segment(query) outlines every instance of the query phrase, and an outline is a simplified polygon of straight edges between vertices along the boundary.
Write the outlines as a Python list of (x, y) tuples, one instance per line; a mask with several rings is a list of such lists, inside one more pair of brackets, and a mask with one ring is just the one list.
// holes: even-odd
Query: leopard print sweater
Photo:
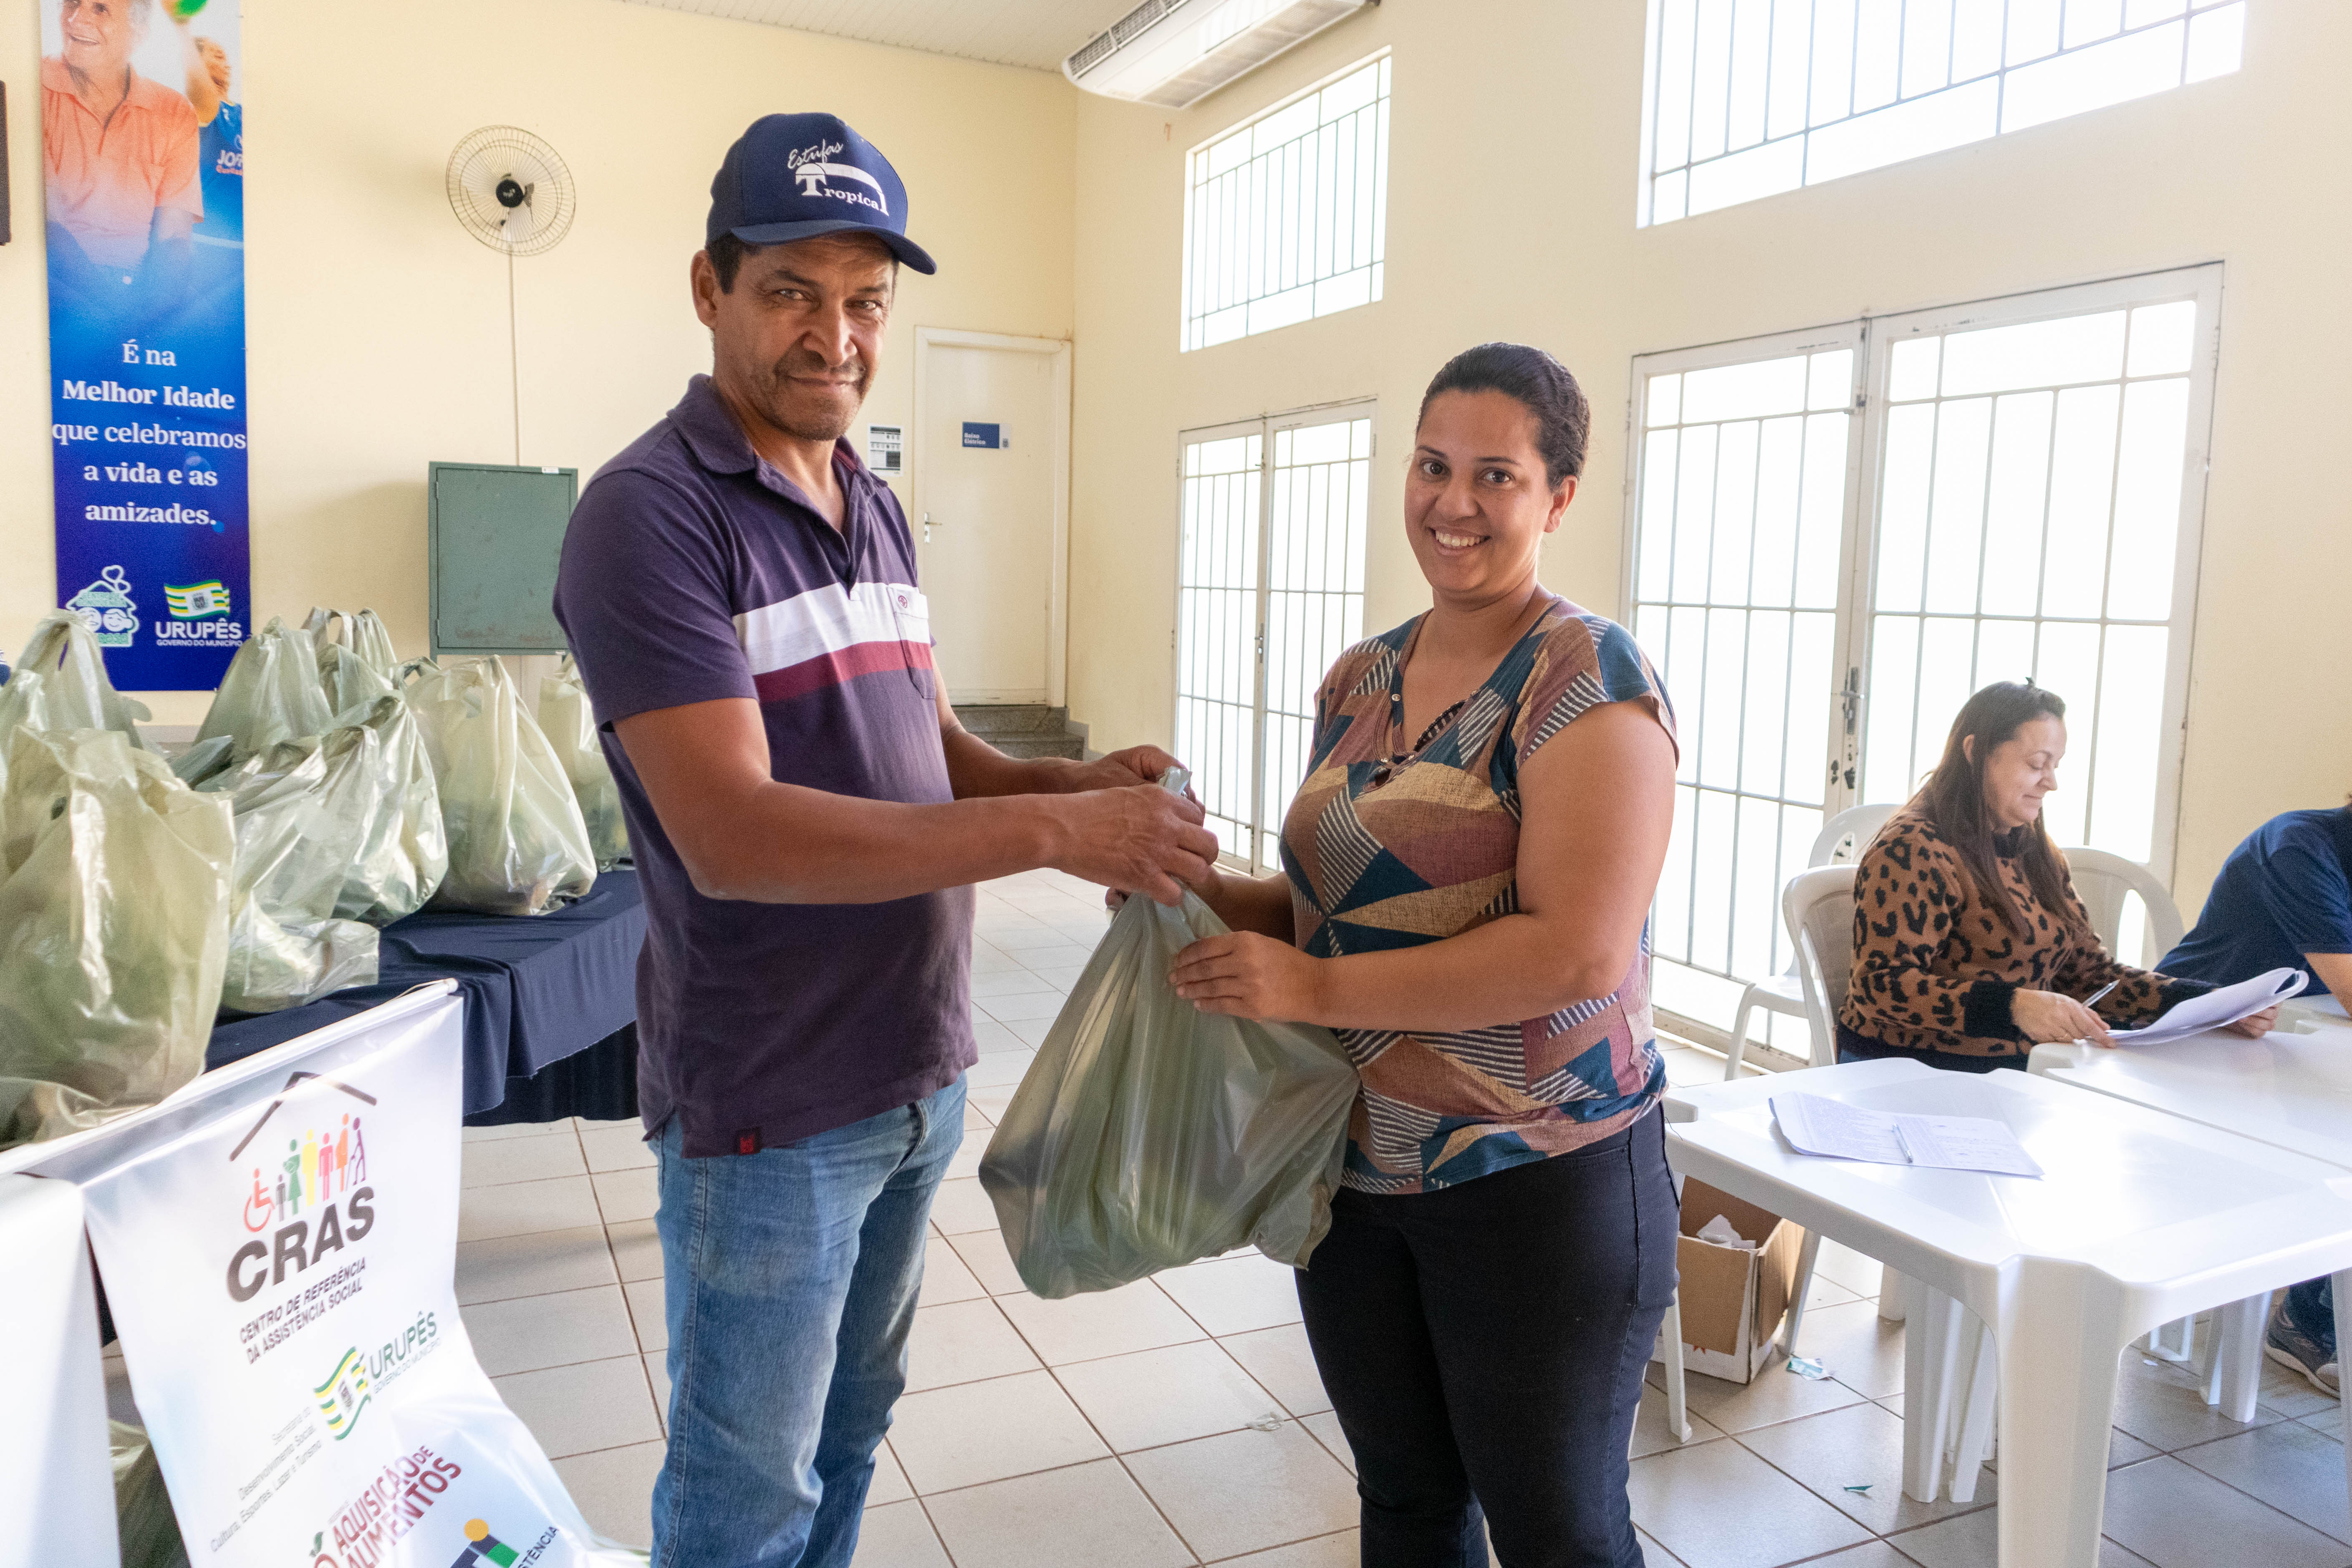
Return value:
[(2065, 919), (2038, 900), (2016, 848), (2023, 830), (1995, 845), (2002, 883), (2031, 929), (2025, 937), (1982, 899), (1968, 868), (1916, 803), (1891, 816), (1861, 858), (1857, 877), (1851, 979), (1838, 1021), (1845, 1030), (1893, 1047), (1986, 1058), (2023, 1057), (2032, 1048), (2011, 1022), (2011, 998), (2021, 988), (2087, 997), (2112, 980), (2121, 981), (2094, 1009), (2112, 1026), (2127, 1027), (2147, 1023), (2184, 997), (2210, 988), (2198, 982), (2173, 979), (2118, 963), (2100, 945), (2068, 881)]

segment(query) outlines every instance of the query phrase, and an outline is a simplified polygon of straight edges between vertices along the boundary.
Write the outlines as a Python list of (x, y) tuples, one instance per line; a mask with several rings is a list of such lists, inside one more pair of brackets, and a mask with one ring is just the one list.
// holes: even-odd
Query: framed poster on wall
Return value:
[(163, 0), (151, 8), (78, 6), (70, 35), (62, 23), (68, 0), (38, 0), (42, 45), (39, 98), (50, 322), (58, 603), (79, 614), (103, 647), (111, 681), (121, 689), (208, 689), (217, 685), (249, 622), (241, 31), (236, 0)]

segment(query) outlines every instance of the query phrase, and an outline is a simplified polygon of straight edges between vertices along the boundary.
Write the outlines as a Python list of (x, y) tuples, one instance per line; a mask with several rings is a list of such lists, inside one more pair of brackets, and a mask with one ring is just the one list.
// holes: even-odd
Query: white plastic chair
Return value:
[[(1917, 1448), (1937, 1469), (1906, 1477), (1914, 1496), (1935, 1497), (1941, 1465), (1951, 1466), (1950, 1497), (1957, 1501), (1971, 1501), (1981, 1466), (1991, 1454), (1996, 1375), (1990, 1330), (1947, 1299), (1937, 1298), (1938, 1313), (1920, 1320), (1912, 1309), (1923, 1298), (1920, 1286), (1883, 1263), (1877, 1312), (1885, 1320), (1907, 1322), (1906, 1376), (1922, 1390), (1922, 1416), (1932, 1426), (1932, 1438)], [(1790, 879), (1782, 895), (1783, 915), (1791, 941), (1812, 1044), (1811, 1066), (1831, 1066), (1836, 1061), (1835, 1020), (1850, 985), (1857, 865), (1811, 868)], [(1809, 1229), (1802, 1244), (1781, 1346), (1782, 1353), (1793, 1356), (1818, 1258), (1820, 1235)]]
[[(1727, 1052), (1726, 1081), (1737, 1080), (1740, 1074), (1750, 1018), (1757, 1008), (1797, 1018), (1807, 1017), (1798, 975), (1798, 964), (1793, 956), (1786, 972), (1746, 985), (1738, 1003)], [(1837, 863), (1856, 863), (1895, 806), (1887, 805), (1861, 805), (1839, 812), (1826, 822), (1808, 853), (1808, 868), (1822, 868)], [(1813, 1062), (1822, 1063), (1817, 1039)]]
[[(1836, 1061), (1835, 1018), (1850, 984), (1857, 864), (1811, 868), (1790, 879), (1782, 893), (1782, 915), (1791, 942), (1801, 1005), (1811, 1035), (1810, 1066), (1832, 1066)], [(1783, 1354), (1793, 1355), (1817, 1260), (1820, 1240), (1818, 1233), (1808, 1229), (1801, 1247), (1781, 1345)], [(1881, 1299), (1883, 1313), (1894, 1280), (1883, 1279)], [(1899, 1316), (1904, 1297), (1897, 1291), (1895, 1303)]]
[(2168, 890), (2147, 866), (2109, 852), (2080, 847), (2061, 849), (2076, 892), (2091, 920), (2093, 931), (2112, 955), (2118, 942), (2127, 895), (2137, 892), (2145, 908), (2150, 944), (2148, 968), (2179, 943), (2185, 930), (2183, 919)]

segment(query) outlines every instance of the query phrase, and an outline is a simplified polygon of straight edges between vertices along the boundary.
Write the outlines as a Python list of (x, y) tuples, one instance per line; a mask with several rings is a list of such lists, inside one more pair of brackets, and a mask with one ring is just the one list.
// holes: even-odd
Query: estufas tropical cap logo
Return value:
[[(799, 183), (803, 197), (828, 196), (876, 207), (886, 216), (889, 213), (887, 194), (879, 179), (856, 165), (828, 161), (832, 155), (845, 150), (841, 142), (823, 141), (794, 152), (787, 160), (793, 179)], [(871, 196), (857, 191), (834, 192), (827, 182), (837, 179), (854, 180), (870, 189)]]

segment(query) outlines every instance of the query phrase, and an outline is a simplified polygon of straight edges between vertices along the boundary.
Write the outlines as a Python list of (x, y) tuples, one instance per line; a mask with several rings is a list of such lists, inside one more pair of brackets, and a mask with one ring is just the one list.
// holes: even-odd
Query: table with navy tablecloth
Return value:
[(552, 1121), (573, 1115), (616, 1121), (636, 1115), (635, 971), (647, 925), (635, 871), (621, 868), (603, 873), (587, 897), (546, 914), (522, 918), (428, 910), (389, 925), (382, 932), (378, 980), (284, 1012), (222, 1021), (212, 1033), (205, 1067), (212, 1070), (383, 1003), (422, 983), (454, 978), (464, 998), (465, 1108), (472, 1124)]

